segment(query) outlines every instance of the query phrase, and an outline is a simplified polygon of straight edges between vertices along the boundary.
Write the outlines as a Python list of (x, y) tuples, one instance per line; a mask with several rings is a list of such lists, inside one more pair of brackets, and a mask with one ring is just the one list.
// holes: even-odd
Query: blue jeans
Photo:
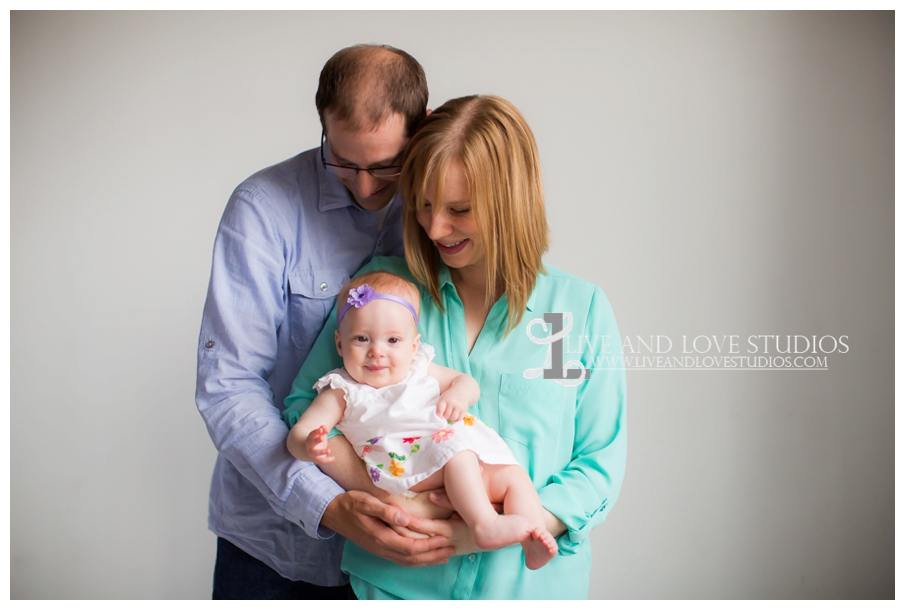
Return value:
[(270, 567), (240, 549), (225, 539), (217, 537), (217, 556), (214, 574), (212, 599), (234, 599), (333, 600), (356, 599), (350, 585), (331, 587), (322, 587), (302, 581), (294, 581), (284, 578)]

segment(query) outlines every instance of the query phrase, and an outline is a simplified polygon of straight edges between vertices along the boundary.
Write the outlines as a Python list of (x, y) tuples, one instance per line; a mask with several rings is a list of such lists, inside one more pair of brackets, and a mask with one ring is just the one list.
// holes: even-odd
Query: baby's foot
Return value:
[(485, 550), (494, 550), (526, 541), (530, 538), (535, 526), (529, 519), (520, 515), (497, 515), (495, 519), (483, 523), (475, 524), (473, 531), (474, 540), (479, 547)]
[(553, 536), (547, 530), (540, 528), (536, 528), (531, 533), (531, 537), (521, 543), (525, 554), (525, 563), (527, 568), (533, 570), (539, 569), (545, 565), (556, 555), (558, 548), (557, 544)]

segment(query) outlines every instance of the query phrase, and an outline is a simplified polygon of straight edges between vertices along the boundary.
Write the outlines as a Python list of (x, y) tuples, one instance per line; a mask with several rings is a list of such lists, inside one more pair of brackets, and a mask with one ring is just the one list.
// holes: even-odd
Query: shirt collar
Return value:
[[(455, 292), (455, 287), (451, 279), (449, 268), (442, 261), (438, 261), (438, 278), (440, 291), (447, 285)], [(533, 312), (535, 307), (535, 302), (537, 291), (537, 285), (541, 278), (547, 271), (543, 271), (538, 274), (538, 278), (526, 304), (526, 309)], [(507, 299), (505, 292), (500, 299)]]

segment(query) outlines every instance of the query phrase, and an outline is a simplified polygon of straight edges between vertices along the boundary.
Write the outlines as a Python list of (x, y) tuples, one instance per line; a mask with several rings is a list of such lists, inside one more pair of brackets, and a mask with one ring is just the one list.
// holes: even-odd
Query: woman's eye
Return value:
[(458, 209), (452, 209), (451, 207), (450, 212), (452, 215), (461, 216), (466, 214), (470, 212), (470, 208)]

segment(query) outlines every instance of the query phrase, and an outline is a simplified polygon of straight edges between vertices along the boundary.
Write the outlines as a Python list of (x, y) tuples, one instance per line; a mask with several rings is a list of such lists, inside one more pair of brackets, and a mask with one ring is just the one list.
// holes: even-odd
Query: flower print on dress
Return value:
[(413, 444), (422, 437), (419, 436), (417, 437), (407, 437), (403, 438), (403, 443), (406, 444)]
[(382, 464), (380, 464), (376, 466), (369, 466), (368, 471), (370, 477), (375, 484), (380, 480)]
[(404, 469), (399, 466), (395, 459), (391, 459), (391, 463), (389, 471), (392, 476), (397, 477), (401, 476), (405, 471)]
[(372, 449), (371, 445), (363, 445), (362, 450), (361, 457), (363, 458), (369, 453), (373, 450)]
[(447, 440), (454, 435), (454, 430), (447, 428), (438, 431), (431, 435), (431, 438), (436, 442), (442, 442)]
[(383, 436), (379, 436), (372, 438), (367, 441), (370, 445), (374, 445), (375, 444), (383, 438)]
[(466, 426), (473, 426), (476, 420), (475, 416), (474, 416), (470, 414), (464, 416), (463, 421)]

